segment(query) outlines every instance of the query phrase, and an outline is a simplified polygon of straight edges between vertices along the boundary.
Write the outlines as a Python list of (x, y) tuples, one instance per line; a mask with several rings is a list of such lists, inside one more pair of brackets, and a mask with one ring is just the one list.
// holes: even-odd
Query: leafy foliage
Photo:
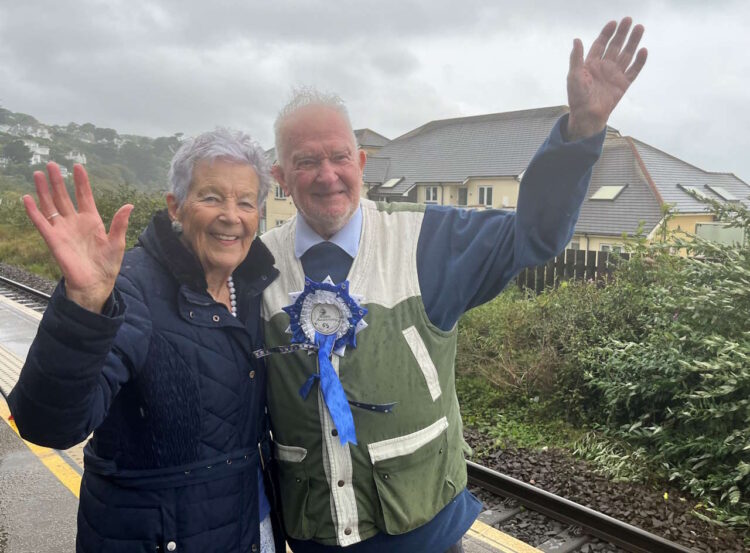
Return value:
[[(579, 452), (606, 464), (620, 477), (643, 477), (632, 465), (638, 465), (663, 474), (699, 498), (724, 522), (747, 527), (750, 513), (750, 299), (750, 245), (723, 246), (692, 237), (673, 236), (667, 242), (648, 244), (642, 239), (632, 244), (632, 258), (621, 266), (610, 283), (602, 287), (592, 283), (565, 283), (536, 297), (522, 297), (517, 290), (508, 291), (493, 302), (466, 315), (460, 326), (458, 369), (461, 374), (484, 375), (493, 384), (513, 394), (536, 398), (568, 420), (600, 428), (609, 438), (595, 447), (590, 438), (579, 443)], [(715, 215), (731, 226), (742, 227), (750, 237), (750, 213), (739, 204), (714, 205)], [(688, 257), (674, 255), (674, 251), (685, 251)]]

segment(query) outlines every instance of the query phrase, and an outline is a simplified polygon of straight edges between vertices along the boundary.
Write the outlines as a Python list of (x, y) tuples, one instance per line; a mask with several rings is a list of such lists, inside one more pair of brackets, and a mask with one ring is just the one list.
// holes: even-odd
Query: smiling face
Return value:
[(362, 183), (362, 174), (366, 159), (365, 153), (357, 149), (350, 126), (341, 114), (328, 107), (311, 105), (300, 109), (288, 117), (281, 127), (281, 135), (284, 146), (283, 157), (273, 169), (273, 175), (287, 194), (291, 195), (296, 207), (313, 229), (324, 238), (329, 238), (344, 226), (358, 208)]
[(219, 158), (212, 160), (200, 160), (194, 165), (192, 182), (185, 201), (178, 207), (174, 195), (168, 194), (167, 200), (170, 217), (181, 222), (183, 226), (182, 240), (192, 250), (199, 260), (209, 284), (224, 282), (247, 255), (257, 230), (259, 213), (257, 203), (259, 184), (258, 176), (250, 165), (226, 161)]

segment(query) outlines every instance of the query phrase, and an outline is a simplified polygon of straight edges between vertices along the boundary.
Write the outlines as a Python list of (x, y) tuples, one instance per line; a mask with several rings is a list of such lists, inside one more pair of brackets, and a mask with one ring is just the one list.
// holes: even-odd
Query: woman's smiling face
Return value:
[(167, 197), (170, 216), (181, 223), (183, 227), (182, 239), (190, 247), (201, 263), (207, 281), (227, 278), (245, 258), (255, 237), (259, 222), (258, 200), (259, 179), (251, 165), (218, 159), (200, 160), (194, 166), (192, 183), (183, 204), (178, 207), (172, 194)]

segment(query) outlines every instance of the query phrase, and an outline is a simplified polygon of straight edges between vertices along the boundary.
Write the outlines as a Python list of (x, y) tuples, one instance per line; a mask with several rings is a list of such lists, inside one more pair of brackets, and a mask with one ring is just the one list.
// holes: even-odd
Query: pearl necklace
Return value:
[(230, 298), (231, 312), (232, 316), (237, 317), (236, 298), (236, 292), (232, 276), (230, 275), (227, 280), (227, 284), (229, 292)]

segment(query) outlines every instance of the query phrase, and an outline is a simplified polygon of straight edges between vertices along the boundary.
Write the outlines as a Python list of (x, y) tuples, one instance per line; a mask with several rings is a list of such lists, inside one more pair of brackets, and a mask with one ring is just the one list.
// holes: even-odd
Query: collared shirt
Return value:
[[(328, 241), (338, 246), (348, 254), (352, 259), (357, 256), (362, 225), (362, 212), (360, 206), (357, 209), (345, 226), (329, 239)], [(304, 217), (300, 215), (297, 219), (297, 223), (295, 241), (295, 255), (299, 260), (308, 249), (326, 240), (319, 235), (307, 222)]]

